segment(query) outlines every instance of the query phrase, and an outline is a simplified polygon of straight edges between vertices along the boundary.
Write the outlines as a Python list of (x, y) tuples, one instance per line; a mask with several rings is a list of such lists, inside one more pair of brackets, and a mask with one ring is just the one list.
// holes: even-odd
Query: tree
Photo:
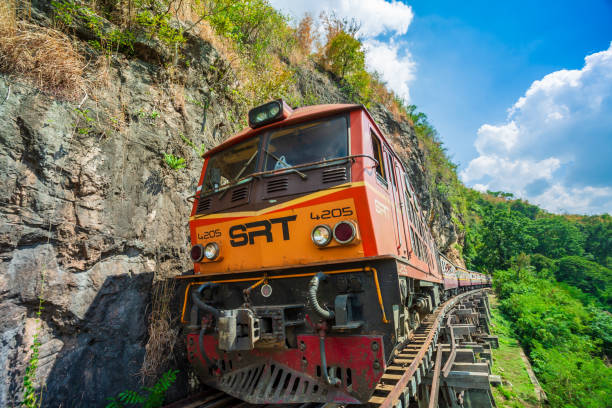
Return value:
[(324, 53), (324, 61), (328, 64), (330, 71), (340, 78), (345, 78), (348, 74), (360, 72), (365, 70), (365, 54), (362, 48), (362, 43), (348, 33), (341, 31), (331, 38), (325, 48)]
[(567, 256), (558, 261), (555, 271), (555, 275), (558, 280), (565, 282), (593, 295), (598, 299), (610, 310), (612, 310), (612, 270), (593, 262), (578, 256)]
[(594, 256), (595, 260), (602, 265), (612, 269), (612, 217), (606, 213), (600, 216), (595, 216), (585, 217), (578, 225), (585, 235), (585, 250)]
[(490, 271), (497, 269), (507, 269), (511, 264), (511, 259), (521, 253), (531, 253), (538, 242), (528, 233), (530, 219), (519, 213), (503, 209), (490, 208), (485, 211), (482, 227), (482, 245), (480, 249), (483, 253), (480, 266), (484, 269)]
[(585, 241), (584, 235), (575, 224), (560, 216), (540, 218), (531, 223), (530, 230), (530, 234), (539, 241), (534, 250), (536, 252), (551, 258), (556, 259), (570, 255), (581, 255), (585, 252), (583, 248)]

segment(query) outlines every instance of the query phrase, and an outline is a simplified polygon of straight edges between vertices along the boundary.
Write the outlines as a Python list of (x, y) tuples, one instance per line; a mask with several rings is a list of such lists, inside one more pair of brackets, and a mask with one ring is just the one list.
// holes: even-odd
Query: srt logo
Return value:
[(265, 236), (267, 242), (273, 242), (273, 235), (271, 230), (272, 224), (281, 224), (282, 226), (283, 240), (290, 240), (289, 227), (289, 222), (296, 220), (297, 215), (283, 217), (267, 220), (258, 221), (244, 224), (233, 225), (229, 230), (230, 240), (231, 246), (236, 247), (247, 245), (254, 245), (254, 238), (258, 236)]

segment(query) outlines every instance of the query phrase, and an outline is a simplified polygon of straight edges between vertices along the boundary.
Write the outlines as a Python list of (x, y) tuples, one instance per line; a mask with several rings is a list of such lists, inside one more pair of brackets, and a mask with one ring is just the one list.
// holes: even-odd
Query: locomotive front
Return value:
[(398, 280), (396, 259), (380, 256), (382, 242), (389, 237), (376, 231), (375, 217), (390, 217), (388, 199), (368, 187), (368, 177), (375, 177), (376, 160), (363, 147), (365, 110), (359, 105), (324, 105), (293, 110), (281, 101), (274, 101), (249, 112), (250, 127), (207, 153), (190, 220), (194, 274), (180, 278), (185, 295), (182, 318), (185, 329), (189, 360), (204, 383), (250, 403), (326, 402), (362, 403), (368, 400), (385, 369), (387, 358), (407, 327), (403, 311), (396, 307), (406, 302), (407, 287)]

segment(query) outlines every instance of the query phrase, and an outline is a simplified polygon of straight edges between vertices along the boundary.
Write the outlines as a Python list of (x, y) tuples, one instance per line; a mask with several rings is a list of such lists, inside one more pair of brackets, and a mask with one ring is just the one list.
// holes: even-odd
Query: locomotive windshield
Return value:
[[(230, 147), (213, 155), (209, 160), (203, 184), (203, 191), (217, 191), (238, 181), (246, 178), (250, 175), (259, 171), (273, 171), (320, 161), (344, 157), (348, 155), (348, 125), (346, 116), (332, 118), (305, 123), (290, 127), (270, 130), (262, 135), (254, 137)], [(263, 170), (258, 170), (259, 153), (260, 141), (263, 137)]]
[(203, 183), (203, 189), (206, 191), (215, 191), (225, 186), (251, 174), (256, 171), (259, 142), (260, 137), (254, 137), (231, 147), (212, 156), (209, 161)]
[(348, 131), (346, 118), (342, 116), (336, 118), (302, 124), (294, 127), (281, 129), (271, 132), (267, 141), (264, 153), (264, 171), (274, 170), (348, 156)]

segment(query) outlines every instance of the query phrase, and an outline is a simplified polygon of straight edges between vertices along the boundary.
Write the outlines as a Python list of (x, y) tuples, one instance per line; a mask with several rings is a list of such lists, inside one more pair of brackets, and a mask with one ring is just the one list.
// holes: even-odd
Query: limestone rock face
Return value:
[[(180, 274), (192, 268), (188, 258), (189, 239), (188, 222), (191, 206), (188, 197), (194, 194), (203, 162), (196, 151), (182, 137), (210, 149), (239, 129), (232, 115), (233, 103), (214, 89), (220, 58), (208, 43), (190, 37), (188, 51), (191, 64), (178, 78), (168, 76), (164, 68), (150, 62), (154, 46), (130, 59), (118, 55), (107, 65), (99, 85), (76, 102), (60, 102), (13, 78), (0, 74), (0, 211), (0, 406), (17, 406), (22, 396), (23, 378), (35, 332), (41, 341), (37, 385), (43, 388), (43, 407), (104, 407), (106, 398), (126, 389), (138, 390), (142, 385), (139, 374), (145, 354), (153, 284), (161, 278)], [(433, 229), (439, 244), (446, 249), (457, 239), (448, 204), (433, 198), (426, 189), (423, 154), (409, 123), (399, 123), (381, 106), (371, 110), (380, 127), (400, 144), (414, 186), (426, 212), (436, 211)], [(328, 76), (313, 69), (297, 67), (297, 85), (303, 95), (313, 95), (323, 103), (346, 102), (346, 98)], [(179, 171), (170, 169), (164, 161), (164, 152), (185, 158), (187, 167)], [(183, 368), (174, 391), (176, 397), (188, 392), (187, 368)], [(179, 354), (166, 365), (179, 368), (185, 362)], [(42, 299), (43, 310), (39, 321), (36, 312)]]
[[(202, 128), (202, 109), (192, 103), (179, 113), (175, 108), (176, 97), (171, 89), (161, 88), (154, 79), (156, 69), (143, 62), (122, 60), (111, 66), (108, 87), (86, 98), (81, 105), (55, 101), (35, 90), (6, 77), (0, 77), (0, 95), (9, 97), (0, 107), (0, 186), (2, 190), (0, 216), (0, 311), (0, 406), (16, 405), (21, 397), (22, 377), (28, 360), (33, 334), (39, 330), (42, 344), (37, 379), (45, 388), (43, 406), (102, 406), (106, 398), (126, 389), (139, 389), (141, 384), (137, 375), (143, 362), (153, 276), (167, 276), (188, 271), (188, 219), (191, 207), (186, 198), (194, 193), (202, 163), (196, 152), (181, 141), (180, 133), (192, 135)], [(187, 168), (180, 171), (171, 170), (164, 162), (164, 152), (187, 158)], [(202, 85), (198, 83), (183, 97), (201, 99)], [(40, 296), (44, 302), (40, 330), (35, 319)], [(210, 144), (206, 137), (201, 136), (196, 142)]]

